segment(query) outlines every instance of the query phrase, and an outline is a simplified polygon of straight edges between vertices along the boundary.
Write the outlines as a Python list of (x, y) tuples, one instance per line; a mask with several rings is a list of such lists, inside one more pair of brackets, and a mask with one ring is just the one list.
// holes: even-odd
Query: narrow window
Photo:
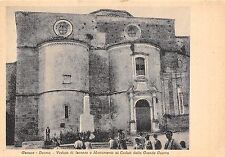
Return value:
[(158, 102), (158, 98), (156, 96), (155, 101), (157, 104)]
[(66, 104), (65, 109), (65, 118), (68, 119), (69, 117), (69, 108)]
[(136, 74), (137, 76), (141, 75), (145, 75), (145, 62), (144, 58), (140, 57), (139, 57), (135, 59), (136, 63)]

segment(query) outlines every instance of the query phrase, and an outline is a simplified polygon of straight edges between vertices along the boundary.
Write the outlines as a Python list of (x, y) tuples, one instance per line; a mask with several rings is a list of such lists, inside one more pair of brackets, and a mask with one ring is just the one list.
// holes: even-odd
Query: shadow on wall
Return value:
[(14, 117), (6, 112), (6, 145), (13, 145), (14, 143), (14, 128), (15, 126), (14, 121)]

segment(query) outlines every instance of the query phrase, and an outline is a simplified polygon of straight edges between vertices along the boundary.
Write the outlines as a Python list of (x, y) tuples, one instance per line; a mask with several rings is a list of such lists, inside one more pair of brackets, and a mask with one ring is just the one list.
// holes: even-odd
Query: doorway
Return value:
[(150, 106), (147, 100), (141, 99), (143, 100), (138, 100), (136, 104), (136, 118), (137, 132), (147, 132), (151, 131), (151, 125), (150, 110)]

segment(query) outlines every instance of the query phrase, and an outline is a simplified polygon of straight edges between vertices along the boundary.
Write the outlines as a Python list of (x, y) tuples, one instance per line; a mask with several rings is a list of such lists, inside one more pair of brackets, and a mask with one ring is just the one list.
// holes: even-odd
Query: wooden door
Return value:
[(140, 132), (149, 132), (151, 130), (151, 126), (150, 111), (150, 107), (147, 100), (139, 100), (136, 104), (136, 117), (137, 131)]

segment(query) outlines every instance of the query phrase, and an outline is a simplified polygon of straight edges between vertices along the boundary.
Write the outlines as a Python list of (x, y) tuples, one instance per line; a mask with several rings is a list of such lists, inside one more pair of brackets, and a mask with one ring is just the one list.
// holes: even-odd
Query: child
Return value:
[(153, 136), (155, 140), (154, 140), (153, 144), (154, 142), (154, 149), (156, 150), (160, 150), (162, 147), (160, 140), (157, 139), (158, 135), (157, 137), (157, 134), (154, 134)]
[(135, 138), (135, 142), (134, 149), (143, 149), (143, 144), (142, 146), (141, 142), (139, 138)]
[(109, 141), (110, 149), (117, 149), (118, 148), (118, 144), (116, 140), (115, 141), (114, 136), (111, 136)]
[(149, 135), (148, 135), (144, 138), (146, 139), (145, 144), (145, 149), (148, 149), (152, 150), (153, 149), (152, 144), (149, 138)]

